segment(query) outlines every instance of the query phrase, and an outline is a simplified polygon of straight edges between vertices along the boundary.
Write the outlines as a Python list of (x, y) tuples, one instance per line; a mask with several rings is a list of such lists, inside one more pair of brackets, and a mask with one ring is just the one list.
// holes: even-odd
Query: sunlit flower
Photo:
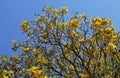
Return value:
[(33, 66), (29, 69), (28, 70), (30, 76), (34, 75), (35, 78), (39, 78), (42, 73), (42, 70), (39, 70), (39, 68), (35, 66)]
[(114, 39), (115, 39), (119, 36), (116, 35), (111, 37), (113, 38)]
[(86, 74), (80, 74), (80, 77), (83, 78), (88, 78), (90, 77)]
[(40, 50), (34, 49), (31, 51), (36, 54), (40, 54)]
[(14, 55), (12, 57), (13, 60), (17, 61), (21, 60), (20, 59), (18, 56)]
[(56, 9), (53, 10), (59, 15), (63, 14), (62, 13), (60, 10)]
[(44, 57), (42, 56), (37, 58), (37, 62), (47, 64), (48, 62), (48, 60)]
[(112, 43), (109, 43), (109, 46), (110, 50), (114, 50), (116, 47), (117, 46)]
[(103, 27), (104, 26), (108, 26), (110, 23), (110, 21), (106, 19), (105, 18), (102, 22)]
[(100, 54), (100, 52), (96, 51), (93, 53), (93, 55), (96, 59)]
[(70, 35), (72, 35), (74, 37), (79, 37), (79, 35), (76, 31), (72, 31)]
[(66, 14), (68, 14), (68, 8), (65, 6), (62, 7), (62, 12)]
[(93, 26), (98, 27), (96, 28), (102, 27), (102, 19), (103, 18), (97, 17), (93, 19), (92, 22)]
[(92, 59), (90, 63), (90, 65), (95, 66), (97, 62), (95, 59)]
[(5, 76), (4, 74), (3, 78), (9, 78), (9, 76)]
[(70, 23), (70, 27), (74, 28), (78, 26), (80, 22), (81, 21), (75, 18), (74, 18), (72, 19), (71, 19)]
[(112, 29), (113, 28), (106, 28), (105, 31), (107, 34), (111, 33)]
[(21, 49), (25, 52), (29, 52), (30, 50), (30, 44), (25, 44), (23, 48)]
[(28, 33), (30, 29), (30, 26), (28, 21), (23, 21), (22, 24), (23, 25), (19, 28), (22, 30)]
[(43, 33), (42, 35), (41, 33), (41, 37), (46, 37), (47, 35), (47, 33)]
[(71, 43), (69, 42), (65, 42), (64, 44), (67, 48), (71, 48)]
[(101, 63), (104, 64), (105, 64), (105, 59), (103, 58), (101, 58)]
[(49, 76), (45, 75), (41, 78), (49, 78), (47, 77)]
[(2, 60), (7, 61), (8, 59), (8, 57), (4, 55), (2, 56)]
[(26, 47), (27, 48), (23, 47), (22, 50), (26, 52), (29, 52), (30, 50), (30, 48)]
[(111, 34), (105, 34), (106, 38), (110, 38), (111, 36)]
[(107, 54), (108, 54), (109, 50), (108, 46), (107, 49), (106, 47), (104, 53)]
[(16, 45), (16, 41), (14, 40), (12, 40), (12, 44), (13, 46)]

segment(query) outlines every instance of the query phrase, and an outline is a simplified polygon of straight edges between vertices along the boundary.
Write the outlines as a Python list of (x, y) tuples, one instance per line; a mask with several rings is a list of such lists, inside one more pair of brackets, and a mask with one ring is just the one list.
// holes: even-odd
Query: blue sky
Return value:
[(67, 6), (70, 12), (72, 13), (73, 11), (76, 12), (85, 13), (87, 14), (89, 18), (93, 18), (98, 16), (103, 17), (108, 17), (112, 19), (114, 21), (117, 31), (120, 31), (119, 29), (120, 19), (120, 8), (119, 10), (120, 4), (120, 0), (0, 0), (0, 54), (4, 54), (11, 55), (14, 53), (11, 49), (11, 41), (14, 40), (25, 40), (25, 37), (19, 29), (21, 24), (22, 20), (34, 20), (35, 18), (34, 13), (41, 13), (41, 10), (45, 4), (47, 4), (56, 8), (60, 9), (61, 6)]

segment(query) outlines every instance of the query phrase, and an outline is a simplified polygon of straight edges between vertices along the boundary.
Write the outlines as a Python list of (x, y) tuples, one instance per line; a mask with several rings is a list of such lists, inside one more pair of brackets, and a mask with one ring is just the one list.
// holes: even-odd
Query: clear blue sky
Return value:
[(60, 8), (62, 6), (66, 6), (68, 7), (70, 12), (77, 11), (79, 11), (81, 13), (85, 12), (89, 17), (89, 18), (93, 18), (98, 16), (103, 17), (107, 17), (111, 18), (114, 22), (117, 30), (120, 31), (119, 29), (120, 21), (120, 8), (119, 10), (120, 4), (120, 0), (0, 0), (0, 54), (4, 54), (11, 55), (14, 53), (11, 49), (11, 40), (22, 40), (26, 39), (23, 37), (25, 37), (19, 29), (21, 24), (22, 20), (34, 20), (35, 18), (34, 13), (40, 13), (44, 5), (47, 4), (56, 8)]

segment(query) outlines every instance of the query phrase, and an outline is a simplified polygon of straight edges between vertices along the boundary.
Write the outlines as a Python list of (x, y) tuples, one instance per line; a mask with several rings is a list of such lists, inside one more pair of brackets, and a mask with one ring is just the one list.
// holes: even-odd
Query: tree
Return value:
[(28, 78), (49, 78), (47, 77), (54, 78), (119, 78), (120, 76), (120, 51), (119, 47), (120, 43), (120, 36), (115, 29), (112, 20), (108, 18), (105, 18), (97, 17), (90, 20), (87, 16), (86, 14), (81, 14), (81, 15), (77, 12), (73, 14), (69, 21), (66, 21), (66, 15), (68, 14), (68, 10), (67, 7), (62, 7), (62, 9), (60, 10), (46, 5), (42, 10), (43, 14), (39, 15), (40, 14), (35, 14), (37, 15), (37, 19), (32, 21), (23, 21), (22, 25), (21, 25), (20, 29), (26, 34), (27, 38), (26, 40), (22, 42), (13, 40), (12, 42), (14, 51), (19, 50), (21, 54), (17, 55), (14, 55), (9, 58), (6, 56), (1, 56), (0, 67), (0, 73), (2, 73), (0, 76), (4, 78), (17, 78), (21, 77)]

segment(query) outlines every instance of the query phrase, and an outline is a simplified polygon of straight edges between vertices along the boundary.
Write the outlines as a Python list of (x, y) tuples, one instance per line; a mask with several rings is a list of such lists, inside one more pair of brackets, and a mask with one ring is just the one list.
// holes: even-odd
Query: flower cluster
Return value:
[(19, 28), (22, 30), (28, 33), (30, 29), (30, 25), (28, 21), (23, 21), (22, 24), (23, 25)]
[(110, 19), (104, 19), (103, 17), (103, 19), (99, 17), (97, 17), (92, 20), (92, 25), (96, 27), (96, 28), (100, 28), (104, 26), (107, 26), (112, 23)]

